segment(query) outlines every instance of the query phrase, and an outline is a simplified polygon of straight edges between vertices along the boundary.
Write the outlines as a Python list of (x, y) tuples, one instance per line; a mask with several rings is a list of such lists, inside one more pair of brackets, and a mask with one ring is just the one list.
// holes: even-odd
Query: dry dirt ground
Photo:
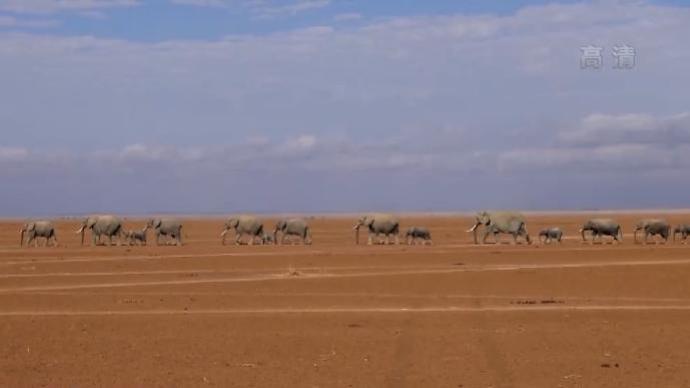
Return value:
[[(186, 246), (79, 247), (76, 221), (57, 221), (60, 248), (19, 248), (19, 222), (0, 221), (0, 387), (48, 386), (53, 387), (98, 386), (141, 387), (161, 386), (444, 387), (690, 387), (690, 245), (633, 245), (630, 226), (644, 215), (616, 214), (627, 232), (622, 245), (582, 245), (575, 232), (587, 214), (528, 216), (531, 235), (547, 224), (565, 227), (567, 239), (559, 246), (496, 245), (474, 246), (465, 230), (472, 224), (468, 217), (401, 217), (402, 226), (424, 225), (432, 229), (434, 246), (354, 246), (351, 217), (313, 218), (313, 246), (221, 246), (219, 236), (223, 219), (185, 219)], [(690, 221), (690, 214), (667, 217), (671, 222)], [(128, 227), (140, 227), (144, 221), (127, 219)]]

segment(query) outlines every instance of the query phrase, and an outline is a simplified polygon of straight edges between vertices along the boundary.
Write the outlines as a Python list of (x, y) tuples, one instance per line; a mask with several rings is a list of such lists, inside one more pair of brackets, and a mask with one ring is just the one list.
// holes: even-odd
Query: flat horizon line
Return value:
[(369, 211), (325, 212), (232, 212), (223, 213), (213, 212), (206, 213), (166, 212), (138, 213), (114, 213), (101, 212), (35, 216), (0, 216), (0, 221), (8, 221), (45, 218), (60, 219), (76, 219), (95, 214), (114, 214), (124, 218), (130, 218), (137, 219), (153, 217), (176, 217), (189, 219), (200, 218), (225, 218), (233, 215), (246, 214), (253, 214), (265, 218), (297, 217), (318, 218), (350, 218), (372, 213), (391, 213), (403, 217), (469, 217), (482, 210), (495, 211), (509, 210), (518, 211), (526, 215), (565, 215), (588, 214), (614, 214), (618, 213), (629, 214), (677, 214), (690, 213), (690, 208), (652, 208), (634, 209), (598, 209), (552, 210), (481, 209), (468, 211)]

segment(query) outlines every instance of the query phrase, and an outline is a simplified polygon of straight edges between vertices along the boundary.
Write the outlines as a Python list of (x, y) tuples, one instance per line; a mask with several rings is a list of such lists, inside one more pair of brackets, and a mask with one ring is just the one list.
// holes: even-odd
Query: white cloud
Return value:
[(261, 17), (268, 18), (284, 16), (293, 16), (299, 13), (326, 7), (332, 2), (329, 0), (299, 0), (292, 3), (284, 5), (276, 5), (269, 1), (260, 1), (256, 3), (259, 4), (253, 8)]
[(360, 13), (356, 13), (352, 12), (354, 13), (343, 13), (335, 15), (333, 19), (337, 21), (350, 21), (359, 20), (363, 18), (363, 17)]
[(10, 16), (0, 15), (0, 28), (4, 27), (5, 28), (49, 28), (57, 26), (60, 24), (57, 20), (34, 20), (20, 19)]
[(623, 114), (619, 115), (593, 114), (583, 118), (579, 126), (573, 130), (564, 132), (560, 135), (561, 139), (567, 143), (579, 145), (586, 145), (632, 143), (659, 143), (671, 145), (682, 143), (690, 143), (690, 113), (685, 112), (665, 117), (659, 117), (649, 114)]
[(173, 4), (194, 6), (227, 8), (237, 6), (241, 6), (247, 9), (260, 18), (273, 18), (287, 16), (293, 16), (303, 12), (323, 8), (331, 4), (331, 0), (295, 0), (287, 2), (283, 1), (267, 0), (242, 0), (238, 1), (232, 0), (170, 0)]
[(10, 162), (26, 160), (29, 156), (29, 152), (26, 148), (18, 147), (4, 147), (0, 146), (0, 161), (6, 161)]
[(0, 0), (0, 11), (5, 11), (19, 13), (51, 13), (63, 11), (82, 11), (121, 7), (131, 7), (141, 4), (140, 0)]
[(664, 117), (637, 113), (616, 115), (598, 114), (590, 114), (583, 118), (576, 129), (564, 129), (556, 136), (561, 142), (560, 146), (537, 148), (518, 148), (499, 155), (498, 168), (503, 171), (535, 170), (548, 171), (567, 169), (573, 171), (620, 171), (641, 172), (662, 169), (690, 169), (690, 114), (685, 112)]

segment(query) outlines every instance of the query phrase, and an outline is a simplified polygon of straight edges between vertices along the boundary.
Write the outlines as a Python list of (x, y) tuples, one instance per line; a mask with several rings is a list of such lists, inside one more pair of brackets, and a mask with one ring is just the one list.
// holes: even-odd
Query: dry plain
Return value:
[[(402, 226), (426, 225), (433, 231), (434, 246), (354, 246), (353, 217), (315, 217), (312, 221), (314, 242), (313, 246), (221, 246), (222, 218), (185, 219), (186, 246), (79, 247), (76, 220), (57, 221), (60, 248), (19, 248), (19, 221), (0, 221), (0, 387), (48, 386), (53, 387), (98, 386), (139, 387), (162, 386), (443, 387), (690, 387), (690, 246), (679, 244), (635, 245), (632, 241), (632, 226), (643, 214), (613, 214), (625, 227), (623, 245), (583, 245), (576, 231), (589, 214), (529, 214), (529, 229), (533, 237), (543, 225), (561, 225), (567, 232), (563, 245), (472, 245), (467, 229), (473, 220), (460, 216), (401, 216)], [(690, 220), (690, 213), (665, 217), (673, 223)], [(140, 227), (144, 220), (126, 219), (128, 227)]]

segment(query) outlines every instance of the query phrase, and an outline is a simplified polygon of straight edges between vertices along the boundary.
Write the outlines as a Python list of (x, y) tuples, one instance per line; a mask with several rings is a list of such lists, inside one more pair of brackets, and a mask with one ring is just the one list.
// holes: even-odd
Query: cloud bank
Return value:
[[(688, 206), (684, 195), (690, 188), (683, 175), (690, 165), (689, 51), (684, 40), (690, 31), (690, 9), (639, 2), (610, 1), (528, 6), (511, 15), (458, 15), (399, 17), (372, 21), (357, 27), (325, 25), (262, 35), (237, 35), (209, 41), (179, 40), (150, 43), (82, 36), (59, 36), (10, 32), (0, 33), (0, 54), (3, 64), (0, 114), (4, 135), (0, 143), (0, 173), (9, 188), (0, 195), (0, 214), (13, 215), (101, 211), (154, 212), (433, 210), (467, 210), (477, 208), (616, 208)], [(625, 43), (637, 48), (637, 66), (631, 70), (613, 70), (612, 46)], [(579, 69), (580, 47), (589, 44), (604, 47), (604, 66), (600, 71)], [(38, 1), (20, 11), (15, 2), (5, 1), (0, 6), (19, 12), (58, 12), (54, 2)], [(130, 6), (137, 2), (85, 2), (81, 6)], [(294, 13), (328, 3), (309, 2)], [(196, 5), (223, 6), (221, 2), (205, 1)]]

